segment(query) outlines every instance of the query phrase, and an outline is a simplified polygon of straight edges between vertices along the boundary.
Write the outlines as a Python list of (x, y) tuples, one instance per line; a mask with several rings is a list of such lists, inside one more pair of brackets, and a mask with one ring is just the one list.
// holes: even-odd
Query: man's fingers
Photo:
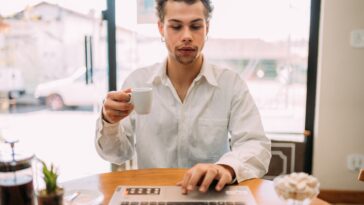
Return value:
[[(116, 101), (123, 102), (129, 102), (130, 100), (130, 92), (118, 91), (112, 91), (107, 94), (106, 98), (109, 99)], [(130, 90), (125, 90), (128, 91)]]
[(182, 186), (183, 182), (182, 180), (178, 182), (177, 181), (176, 186)]
[(207, 170), (199, 168), (200, 167), (195, 167), (195, 169), (193, 169), (192, 175), (188, 183), (187, 188), (188, 191), (193, 191), (198, 183), (204, 176), (205, 175)]
[(130, 103), (121, 102), (117, 101), (110, 100), (106, 100), (104, 104), (104, 107), (107, 109), (115, 110), (120, 111), (128, 111), (133, 109), (133, 105)]
[(130, 111), (124, 111), (110, 110), (106, 110), (108, 111), (103, 111), (103, 116), (104, 120), (105, 120), (110, 123), (114, 123), (118, 122), (129, 115)]
[(220, 191), (224, 188), (224, 186), (230, 182), (232, 180), (230, 175), (227, 173), (225, 173), (221, 175), (221, 177), (218, 182), (215, 188), (215, 190)]
[(103, 119), (110, 123), (114, 123), (118, 122), (129, 115), (133, 109), (135, 107), (130, 103), (129, 102), (131, 98), (131, 94), (129, 94), (133, 91), (129, 88), (121, 91), (112, 91), (108, 93), (107, 93), (106, 97), (104, 101), (102, 113)]
[(186, 172), (181, 182), (181, 186), (182, 194), (186, 194), (188, 193), (187, 188), (189, 181), (192, 175), (192, 170), (190, 170)]
[(203, 181), (200, 186), (199, 191), (204, 192), (205, 192), (209, 189), (208, 188), (214, 179), (217, 177), (218, 173), (218, 169), (209, 169), (205, 175)]
[(132, 89), (130, 88), (126, 88), (128, 89), (124, 89), (123, 92), (127, 93), (131, 93), (132, 91)]
[(107, 98), (104, 102), (103, 109), (103, 118), (110, 123), (115, 123), (128, 116), (132, 111), (134, 107), (131, 103), (127, 103), (123, 102), (115, 101)]
[(109, 110), (108, 112), (108, 116), (121, 117), (127, 117), (125, 116), (129, 115), (129, 111), (127, 110), (128, 111), (113, 110)]
[(194, 190), (196, 186), (200, 185), (199, 191), (206, 192), (213, 182), (215, 184), (214, 180), (218, 181), (215, 187), (216, 191), (221, 191), (226, 184), (230, 183), (232, 179), (232, 175), (229, 170), (224, 167), (224, 166), (212, 164), (200, 164), (196, 165), (187, 171), (182, 180), (177, 183), (181, 187), (183, 195), (189, 192)]

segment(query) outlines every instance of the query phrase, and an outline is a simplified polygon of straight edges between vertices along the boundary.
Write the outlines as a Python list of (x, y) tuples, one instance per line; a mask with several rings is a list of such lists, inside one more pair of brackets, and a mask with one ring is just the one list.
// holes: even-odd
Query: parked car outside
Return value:
[[(104, 69), (94, 69), (92, 73), (93, 73), (92, 82), (91, 80), (86, 84), (86, 69), (83, 67), (76, 70), (73, 74), (68, 77), (49, 82), (39, 84), (36, 88), (34, 94), (40, 101), (45, 103), (48, 108), (52, 110), (60, 110), (67, 106), (93, 106), (97, 105), (101, 103), (107, 90), (107, 71)], [(87, 71), (90, 74), (90, 70)], [(89, 75), (89, 80), (91, 75)]]

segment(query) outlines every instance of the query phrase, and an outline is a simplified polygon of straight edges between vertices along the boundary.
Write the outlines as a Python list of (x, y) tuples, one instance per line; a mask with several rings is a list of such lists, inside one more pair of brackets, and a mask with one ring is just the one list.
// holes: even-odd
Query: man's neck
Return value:
[(167, 74), (171, 81), (173, 85), (180, 87), (189, 87), (193, 81), (200, 72), (201, 68), (202, 68), (203, 58), (204, 57), (200, 56), (195, 61), (190, 64), (182, 64), (174, 60), (169, 57), (167, 61)]
[(182, 103), (184, 100), (187, 94), (189, 88), (193, 81), (199, 73), (201, 69), (203, 61), (203, 57), (199, 56), (195, 61), (188, 65), (182, 64), (174, 60), (170, 57), (168, 58), (167, 65), (167, 74), (177, 93)]

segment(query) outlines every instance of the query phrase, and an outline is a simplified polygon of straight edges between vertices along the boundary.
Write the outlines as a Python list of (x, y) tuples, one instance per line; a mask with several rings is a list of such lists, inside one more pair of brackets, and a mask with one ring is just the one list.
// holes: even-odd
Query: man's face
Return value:
[(183, 2), (171, 1), (167, 1), (165, 7), (165, 17), (163, 22), (158, 22), (159, 30), (161, 34), (165, 39), (166, 45), (169, 53), (169, 57), (178, 62), (185, 65), (190, 64), (200, 57), (204, 44), (206, 35), (208, 31), (208, 26), (206, 22), (206, 18), (204, 14), (204, 7), (201, 1), (197, 1), (197, 2), (191, 5), (187, 4)]

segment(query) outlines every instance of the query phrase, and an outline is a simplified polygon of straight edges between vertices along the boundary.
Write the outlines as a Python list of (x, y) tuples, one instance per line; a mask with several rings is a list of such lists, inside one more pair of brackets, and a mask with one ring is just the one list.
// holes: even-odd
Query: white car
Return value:
[(45, 83), (40, 84), (36, 87), (34, 96), (44, 102), (47, 106), (49, 108), (53, 110), (60, 110), (67, 106), (88, 106), (97, 105), (101, 103), (107, 91), (107, 70), (93, 70), (93, 83), (86, 84), (86, 68), (80, 68), (70, 76), (65, 78)]

